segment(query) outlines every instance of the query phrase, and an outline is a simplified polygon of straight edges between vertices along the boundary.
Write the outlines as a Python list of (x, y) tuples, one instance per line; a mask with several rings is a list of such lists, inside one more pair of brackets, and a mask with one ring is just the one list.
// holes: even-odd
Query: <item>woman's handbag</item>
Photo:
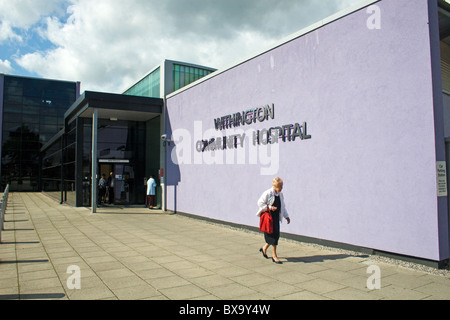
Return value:
[(271, 212), (269, 211), (269, 207), (268, 207), (266, 212), (262, 213), (260, 219), (260, 231), (270, 234), (274, 233), (273, 232), (273, 220)]

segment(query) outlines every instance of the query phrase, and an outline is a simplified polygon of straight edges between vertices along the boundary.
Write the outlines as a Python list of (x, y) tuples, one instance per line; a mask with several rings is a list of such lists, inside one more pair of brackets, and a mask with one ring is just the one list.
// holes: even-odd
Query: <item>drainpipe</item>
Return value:
[(92, 121), (92, 164), (91, 162), (92, 167), (91, 190), (91, 201), (92, 213), (96, 213), (97, 209), (97, 142), (98, 120), (98, 109), (94, 107), (94, 111)]

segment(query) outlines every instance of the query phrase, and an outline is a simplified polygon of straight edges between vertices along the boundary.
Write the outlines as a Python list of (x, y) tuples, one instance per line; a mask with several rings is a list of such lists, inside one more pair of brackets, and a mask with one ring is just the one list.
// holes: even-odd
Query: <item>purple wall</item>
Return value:
[[(369, 29), (366, 22), (374, 17), (364, 8), (245, 62), (191, 88), (167, 98), (168, 127), (176, 142), (176, 147), (167, 148), (167, 209), (250, 226), (258, 226), (256, 202), (262, 192), (271, 187), (272, 178), (279, 175), (285, 182), (284, 193), (292, 224), (282, 226), (282, 232), (338, 242), (437, 261), (448, 258), (448, 230), (438, 224), (448, 223), (446, 201), (437, 201), (436, 162), (441, 150), (436, 151), (428, 5), (428, 0), (384, 0), (374, 4), (380, 9), (381, 29)], [(253, 146), (253, 131), (302, 122), (307, 122), (308, 139), (273, 144), (269, 151), (264, 145), (258, 149)], [(217, 132), (214, 126), (214, 119), (269, 104), (275, 106), (275, 118)], [(197, 152), (196, 141), (246, 133), (246, 143), (235, 150)]]

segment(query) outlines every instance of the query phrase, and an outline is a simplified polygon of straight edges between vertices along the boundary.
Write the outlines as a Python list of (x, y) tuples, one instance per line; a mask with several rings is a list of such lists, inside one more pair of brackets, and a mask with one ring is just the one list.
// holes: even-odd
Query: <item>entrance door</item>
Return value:
[(114, 179), (113, 184), (107, 191), (105, 197), (106, 199), (105, 204), (121, 204), (126, 205), (130, 204), (130, 185), (134, 179), (134, 172), (133, 167), (125, 164), (111, 163), (99, 163), (100, 173), (99, 171), (100, 176), (104, 174), (107, 180), (111, 172)]

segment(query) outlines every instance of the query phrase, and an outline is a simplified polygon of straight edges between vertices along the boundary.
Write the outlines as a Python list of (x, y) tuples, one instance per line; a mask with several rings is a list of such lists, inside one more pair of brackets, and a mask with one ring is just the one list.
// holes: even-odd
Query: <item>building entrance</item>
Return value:
[(127, 205), (132, 203), (132, 197), (130, 194), (135, 178), (134, 169), (129, 163), (129, 161), (115, 162), (111, 162), (111, 160), (100, 160), (99, 167), (99, 174), (100, 176), (104, 175), (108, 182), (108, 186), (104, 194), (103, 202), (106, 204), (118, 204)]

